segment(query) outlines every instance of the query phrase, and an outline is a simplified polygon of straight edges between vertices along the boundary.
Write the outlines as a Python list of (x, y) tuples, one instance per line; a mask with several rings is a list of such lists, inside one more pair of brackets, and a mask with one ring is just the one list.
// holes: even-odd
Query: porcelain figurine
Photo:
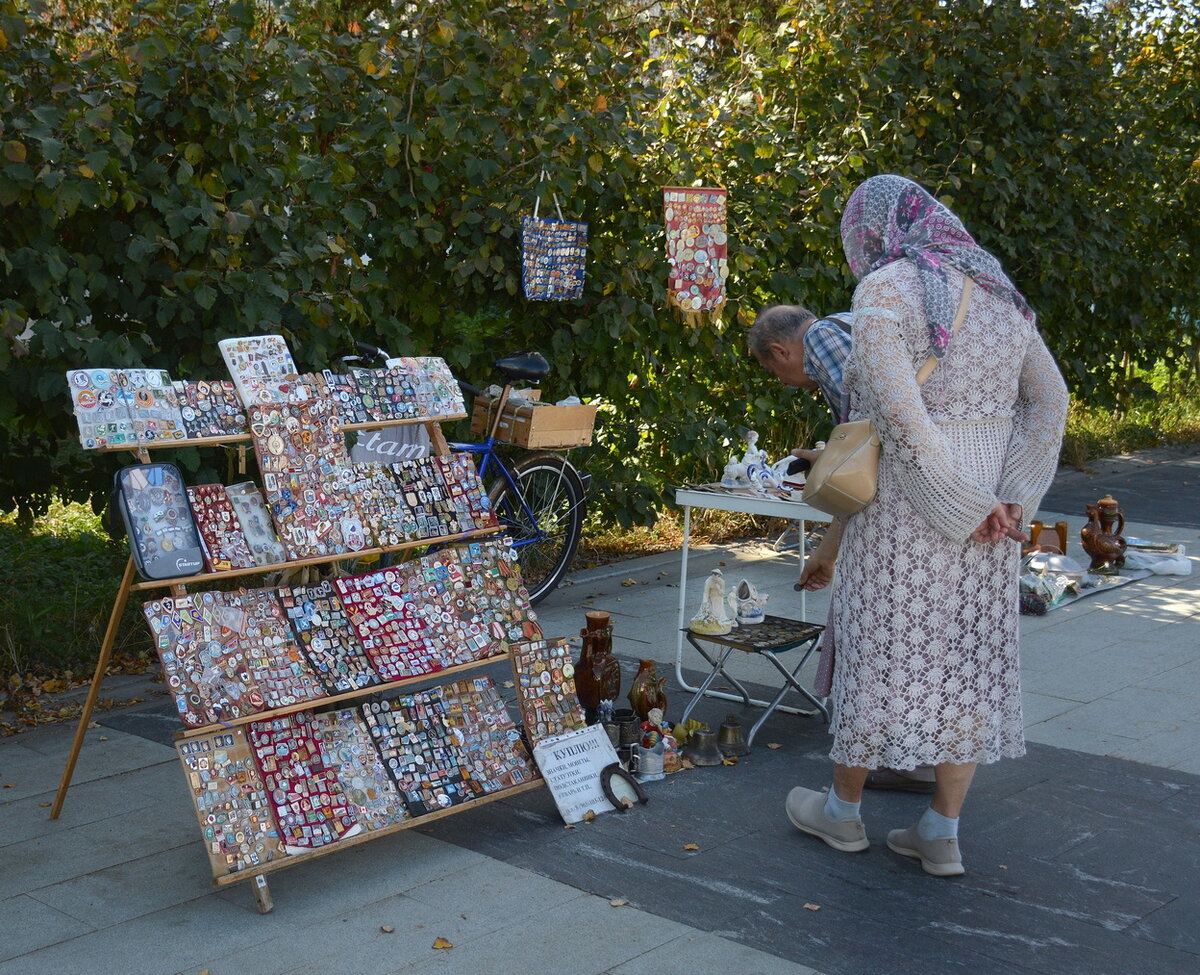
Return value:
[(771, 596), (759, 592), (755, 586), (746, 579), (742, 579), (736, 588), (728, 595), (728, 603), (738, 626), (753, 625), (762, 623), (765, 617), (764, 606)]
[(689, 629), (697, 633), (709, 635), (722, 635), (730, 632), (733, 627), (733, 620), (727, 614), (725, 588), (723, 574), (719, 568), (714, 568), (705, 583), (702, 603), (698, 612), (689, 623)]
[(755, 464), (765, 467), (769, 463), (766, 451), (757, 446), (759, 435), (757, 431), (751, 430), (746, 433), (746, 449), (741, 462), (748, 466)]

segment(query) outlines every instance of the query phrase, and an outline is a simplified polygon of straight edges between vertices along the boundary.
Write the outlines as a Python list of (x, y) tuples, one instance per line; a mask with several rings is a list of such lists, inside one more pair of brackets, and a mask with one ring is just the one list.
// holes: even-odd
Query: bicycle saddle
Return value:
[(495, 361), (494, 365), (497, 371), (509, 382), (516, 380), (537, 381), (545, 377), (550, 370), (550, 366), (546, 359), (538, 352), (519, 352)]

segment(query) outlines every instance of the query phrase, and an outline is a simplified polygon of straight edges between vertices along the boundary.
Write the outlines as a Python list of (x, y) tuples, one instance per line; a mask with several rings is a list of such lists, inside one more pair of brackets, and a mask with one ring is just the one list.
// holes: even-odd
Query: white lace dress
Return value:
[[(899, 260), (862, 279), (853, 299), (853, 350), (845, 368), (853, 418), (871, 416), (883, 441), (877, 499), (848, 520), (837, 560), (827, 641), (834, 649), (832, 759), (847, 766), (909, 768), (928, 764), (986, 762), (1024, 754), (1018, 659), (1018, 542), (978, 544), (969, 537), (998, 501), (1021, 503), (1027, 520), (1033, 516), (1056, 468), (1067, 406), (1064, 381), (1034, 326), (1010, 305), (975, 287), (964, 322), (942, 361), (922, 388), (914, 376), (929, 355), (929, 336), (914, 267)], [(962, 276), (948, 269), (955, 298), (960, 294)]]

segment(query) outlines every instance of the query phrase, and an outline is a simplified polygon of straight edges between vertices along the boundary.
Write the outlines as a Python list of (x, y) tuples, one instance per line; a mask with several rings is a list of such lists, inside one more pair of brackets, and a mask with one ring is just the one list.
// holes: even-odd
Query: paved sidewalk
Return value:
[[(650, 804), (565, 830), (546, 790), (537, 790), (269, 875), (276, 911), (259, 916), (247, 885), (213, 890), (182, 776), (168, 741), (176, 725), (161, 702), (96, 716), (60, 820), (47, 819), (74, 728), (46, 726), (0, 742), (0, 973), (317, 973), (483, 972), (687, 975), (746, 973), (1116, 972), (1193, 973), (1200, 967), (1200, 568), (1188, 577), (1152, 577), (1022, 622), (1028, 757), (981, 769), (964, 821), (965, 878), (937, 881), (883, 847), (885, 831), (918, 816), (926, 800), (917, 796), (870, 793), (864, 807), (872, 848), (865, 854), (841, 855), (790, 828), (782, 814), (782, 798), (794, 783), (823, 788), (828, 782), (827, 733), (815, 718), (776, 713), (760, 732), (754, 752), (734, 766), (692, 770), (649, 785)], [(679, 556), (675, 553), (577, 573), (540, 608), (547, 634), (577, 635), (589, 607), (611, 611), (626, 688), (641, 657), (673, 672), (677, 635)], [(1200, 456), (1184, 453), (1079, 475), (1064, 471), (1051, 495), (1077, 542), (1085, 502), (1111, 490), (1126, 508), (1129, 535), (1182, 542), (1200, 556)], [(695, 550), (689, 564), (688, 610), (698, 602), (702, 580), (715, 563), (772, 593), (771, 611), (796, 615), (798, 556), (758, 542)], [(696, 715), (714, 725), (732, 712), (748, 725), (756, 714), (730, 702), (705, 700)], [(740, 660), (735, 674), (761, 685), (771, 672)], [(825, 596), (808, 599), (807, 618), (823, 620)], [(690, 697), (671, 681), (671, 717)], [(684, 678), (696, 682), (696, 661), (685, 657)]]

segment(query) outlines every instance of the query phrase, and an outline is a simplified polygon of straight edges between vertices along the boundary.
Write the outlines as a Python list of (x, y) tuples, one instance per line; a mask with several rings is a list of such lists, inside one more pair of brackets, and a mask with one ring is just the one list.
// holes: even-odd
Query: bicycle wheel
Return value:
[(585, 509), (585, 488), (579, 475), (566, 459), (554, 454), (535, 454), (518, 459), (508, 467), (523, 497), (517, 497), (502, 476), (490, 486), (489, 495), (500, 523), (513, 538), (523, 579), (533, 605), (538, 603), (558, 585), (575, 554), (581, 535)]

